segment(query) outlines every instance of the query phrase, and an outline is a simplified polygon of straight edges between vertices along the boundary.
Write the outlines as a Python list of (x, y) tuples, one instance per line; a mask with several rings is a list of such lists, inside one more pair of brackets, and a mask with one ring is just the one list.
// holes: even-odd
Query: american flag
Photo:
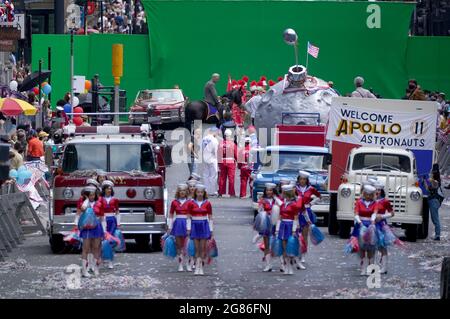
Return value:
[(317, 58), (319, 53), (319, 48), (313, 45), (309, 42), (308, 43), (308, 54), (312, 55), (315, 58)]

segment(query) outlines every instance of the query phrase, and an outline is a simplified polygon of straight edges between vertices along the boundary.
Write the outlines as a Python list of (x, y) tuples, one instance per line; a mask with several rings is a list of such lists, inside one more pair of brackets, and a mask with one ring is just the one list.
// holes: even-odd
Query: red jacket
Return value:
[(28, 155), (32, 157), (40, 157), (44, 156), (44, 151), (43, 142), (41, 141), (36, 137), (32, 137), (28, 142)]
[(273, 207), (275, 204), (275, 200), (276, 199), (272, 198), (272, 202), (267, 198), (260, 198), (258, 202), (258, 206), (262, 208), (263, 210), (267, 212), (268, 215), (270, 215)]
[(296, 192), (297, 196), (301, 197), (304, 205), (310, 204), (310, 203), (312, 200), (312, 196), (315, 195), (315, 196), (320, 198), (321, 196), (321, 194), (312, 186), (307, 186), (306, 190), (303, 192), (302, 193), (298, 184), (296, 187)]
[(359, 216), (362, 217), (370, 218), (372, 214), (378, 210), (378, 202), (374, 201), (371, 202), (367, 208), (362, 199), (358, 199), (355, 205), (355, 213), (358, 213)]
[(283, 219), (287, 219), (294, 220), (295, 218), (298, 214), (302, 206), (303, 206), (301, 198), (300, 199), (296, 201), (296, 200), (289, 201), (283, 200), (281, 205), (280, 208), (280, 218)]
[(389, 200), (383, 198), (377, 201), (378, 205), (378, 214), (385, 214), (386, 212), (386, 211), (390, 213), (393, 212), (393, 208)]
[[(102, 202), (103, 202), (103, 198), (102, 197), (98, 197), (100, 198), (95, 202), (94, 207), (94, 211), (95, 215), (100, 217), (104, 216), (105, 210), (105, 208)], [(82, 195), (77, 202), (77, 209), (81, 210), (81, 208), (85, 200)]]
[(119, 211), (119, 203), (118, 199), (113, 197), (108, 204), (105, 198), (104, 197), (98, 200), (101, 201), (102, 206), (104, 209), (104, 213), (114, 213)]
[(201, 205), (201, 206), (198, 205), (195, 200), (191, 200), (188, 205), (189, 209), (189, 212), (192, 217), (205, 217), (209, 215), (212, 215), (212, 208), (211, 203), (207, 200), (204, 201)]
[(186, 201), (182, 204), (178, 199), (174, 199), (171, 204), (170, 209), (170, 213), (168, 213), (172, 216), (173, 216), (175, 212), (178, 215), (185, 215), (189, 213), (189, 205), (191, 201), (192, 200), (186, 199)]
[(250, 151), (251, 148), (250, 145), (246, 145), (245, 148), (240, 148), (238, 154), (238, 168), (241, 169), (251, 169), (251, 163), (249, 163)]
[(219, 165), (221, 163), (232, 164), (236, 163), (237, 159), (237, 147), (235, 143), (233, 141), (229, 140), (225, 140), (221, 141), (218, 148), (218, 152), (217, 156)]

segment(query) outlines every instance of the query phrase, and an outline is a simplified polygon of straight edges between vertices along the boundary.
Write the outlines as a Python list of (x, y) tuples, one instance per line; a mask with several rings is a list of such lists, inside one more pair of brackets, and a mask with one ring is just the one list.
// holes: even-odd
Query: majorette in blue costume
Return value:
[(259, 231), (259, 235), (263, 237), (264, 247), (264, 260), (266, 265), (263, 271), (268, 272), (272, 271), (271, 258), (270, 246), (270, 242), (269, 238), (274, 234), (276, 222), (278, 221), (279, 207), (276, 202), (281, 200), (277, 199), (276, 184), (272, 183), (266, 183), (264, 189), (263, 196), (259, 199), (258, 204), (258, 210), (259, 212), (257, 218), (255, 218), (255, 222), (254, 229)]
[(187, 222), (187, 230), (190, 234), (190, 238), (194, 240), (195, 246), (195, 255), (196, 259), (195, 270), (195, 275), (204, 275), (203, 267), (204, 263), (207, 259), (207, 240), (213, 237), (213, 229), (212, 208), (211, 204), (208, 200), (208, 197), (205, 186), (201, 184), (197, 184), (194, 196), (189, 203), (189, 214), (191, 218), (191, 223)]
[[(278, 221), (277, 221), (275, 234), (279, 239), (283, 241), (283, 268), (284, 274), (291, 275), (293, 274), (293, 265), (294, 259), (292, 256), (288, 256), (286, 248), (288, 240), (291, 236), (296, 236), (296, 232), (299, 226), (298, 219), (298, 214), (300, 209), (302, 205), (302, 200), (300, 199), (296, 200), (295, 196), (294, 185), (291, 184), (287, 185), (282, 185), (282, 199), (280, 207), (280, 213)], [(297, 256), (298, 254), (298, 248), (297, 250)]]
[[(307, 171), (299, 171), (299, 174), (297, 178), (296, 191), (297, 196), (302, 199), (302, 208), (299, 214), (300, 229), (305, 242), (306, 248), (308, 247), (309, 226), (316, 223), (316, 216), (311, 208), (316, 201), (320, 199), (321, 195), (310, 183), (309, 179), (310, 175)], [(305, 257), (306, 253), (303, 253), (300, 261), (298, 257), (296, 259), (297, 269), (306, 269), (303, 263), (305, 263)]]
[(391, 244), (394, 239), (393, 233), (387, 223), (387, 219), (394, 217), (395, 214), (392, 206), (389, 200), (385, 198), (384, 183), (378, 182), (374, 185), (378, 191), (376, 192), (378, 207), (377, 224), (377, 230), (381, 238), (378, 238), (378, 249), (381, 253), (381, 257), (379, 263), (381, 267), (380, 271), (383, 275), (387, 273), (388, 258), (388, 254), (387, 247)]
[[(106, 230), (109, 234), (114, 235), (116, 230), (120, 225), (120, 220), (119, 203), (118, 199), (114, 195), (114, 183), (108, 180), (104, 180), (101, 185), (102, 191), (101, 202), (103, 207), (107, 225)], [(113, 263), (112, 259), (110, 260), (104, 260), (104, 262), (109, 269), (113, 269)]]
[[(367, 244), (369, 243), (360, 237), (367, 237), (365, 236), (360, 236), (361, 230), (365, 230), (376, 223), (376, 218), (378, 210), (378, 204), (374, 197), (375, 197), (376, 188), (371, 185), (364, 185), (362, 191), (362, 197), (355, 202), (355, 223), (352, 235), (353, 236), (360, 239), (359, 249), (361, 261), (360, 260), (361, 276), (368, 275), (367, 268), (368, 265), (373, 264), (374, 260), (375, 247)], [(366, 256), (367, 254), (368, 264), (366, 261)]]
[[(83, 189), (82, 199), (78, 200), (77, 205), (77, 213), (74, 224), (79, 225), (80, 232), (80, 236), (83, 240), (82, 253), (82, 275), (85, 277), (90, 277), (88, 271), (88, 267), (92, 269), (95, 275), (98, 276), (99, 274), (98, 266), (101, 258), (101, 246), (100, 244), (106, 230), (106, 222), (104, 218), (104, 213), (103, 208), (98, 196), (98, 189), (93, 186), (88, 186)], [(88, 254), (92, 253), (94, 257), (93, 264), (88, 264)], [(89, 219), (89, 228), (86, 223), (83, 222)], [(90, 215), (91, 219), (86, 217)], [(91, 215), (95, 213), (95, 217)]]
[[(175, 199), (171, 202), (168, 221), (168, 231), (171, 235), (175, 236), (176, 241), (178, 266), (178, 271), (184, 271), (183, 265), (183, 261), (184, 257), (183, 250), (187, 236), (187, 224), (190, 223), (190, 218), (188, 221), (189, 205), (190, 199), (187, 198), (188, 192), (188, 188), (187, 184), (178, 184), (175, 196)], [(191, 266), (188, 261), (187, 265), (187, 271), (192, 271)]]

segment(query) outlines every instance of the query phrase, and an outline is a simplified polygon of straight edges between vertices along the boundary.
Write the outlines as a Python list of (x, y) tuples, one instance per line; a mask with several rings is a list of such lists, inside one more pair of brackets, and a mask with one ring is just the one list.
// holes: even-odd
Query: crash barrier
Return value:
[(438, 154), (437, 162), (438, 162), (440, 169), (442, 175), (450, 175), (450, 139), (448, 138), (448, 134), (442, 133), (444, 132), (439, 132), (438, 137), (438, 142), (436, 146), (436, 147)]
[(46, 231), (26, 194), (27, 193), (20, 192), (14, 184), (3, 184), (1, 188), (2, 193), (0, 196), (0, 261), (3, 261), (14, 248), (23, 243), (26, 234), (30, 234), (39, 231), (45, 236)]

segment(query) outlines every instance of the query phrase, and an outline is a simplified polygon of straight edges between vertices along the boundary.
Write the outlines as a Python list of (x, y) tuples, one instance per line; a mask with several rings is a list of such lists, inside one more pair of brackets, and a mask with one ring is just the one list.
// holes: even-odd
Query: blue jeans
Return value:
[(435, 227), (435, 237), (440, 237), (440, 228), (439, 213), (439, 209), (441, 205), (438, 199), (432, 198), (433, 199), (428, 199), (429, 208), (432, 221)]

